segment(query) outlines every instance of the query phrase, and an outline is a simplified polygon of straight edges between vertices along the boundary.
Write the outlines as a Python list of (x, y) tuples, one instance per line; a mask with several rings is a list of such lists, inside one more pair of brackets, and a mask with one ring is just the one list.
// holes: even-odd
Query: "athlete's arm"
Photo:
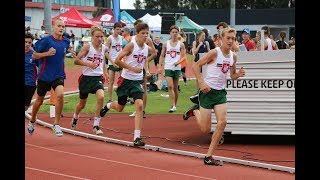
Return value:
[(55, 55), (56, 50), (52, 47), (49, 49), (49, 51), (41, 53), (39, 53), (35, 51), (34, 52), (32, 55), (32, 58), (35, 59), (40, 59), (44, 57), (51, 56)]
[(200, 71), (203, 65), (207, 64), (214, 63), (217, 57), (217, 53), (216, 49), (212, 49), (198, 60), (198, 61), (193, 64), (192, 69), (198, 81), (199, 86), (204, 93), (209, 92), (211, 88), (205, 83), (203, 79)]
[(164, 63), (164, 58), (166, 53), (166, 49), (167, 43), (163, 43), (161, 53), (159, 59), (158, 73), (161, 73), (162, 67)]
[(148, 49), (148, 51), (150, 55), (146, 60), (148, 62), (152, 61), (157, 55), (156, 49), (149, 46)]
[[(111, 51), (109, 50), (113, 47), (111, 47), (111, 41), (112, 43), (111, 36), (113, 35), (110, 35), (107, 39), (105, 44), (109, 52)], [(114, 65), (114, 61), (109, 54), (105, 57), (112, 63), (113, 67)]]
[(179, 41), (180, 45), (180, 57), (183, 57), (181, 58), (180, 58), (178, 62), (174, 63), (175, 66), (179, 65), (179, 64), (185, 60), (186, 60), (186, 54), (185, 47), (184, 43), (180, 42)]
[(146, 61), (149, 62), (154, 59), (157, 55), (157, 53), (156, 53), (154, 45), (152, 40), (149, 36), (146, 41), (146, 44), (153, 50), (149, 50), (149, 54), (151, 54), (147, 59)]
[(80, 51), (76, 57), (74, 61), (74, 64), (77, 65), (86, 66), (91, 68), (94, 69), (99, 65), (95, 63), (91, 63), (82, 61), (83, 58), (87, 56), (88, 52), (89, 52), (90, 46), (89, 44), (85, 44), (80, 50)]
[(120, 67), (122, 67), (126, 69), (130, 70), (136, 73), (138, 73), (142, 72), (142, 69), (138, 68), (139, 67), (134, 67), (129, 65), (125, 62), (121, 61), (121, 59), (125, 56), (127, 56), (131, 54), (134, 48), (134, 44), (131, 42), (125, 46), (115, 60), (114, 63)]
[(245, 71), (242, 66), (239, 71), (236, 73), (236, 66), (237, 60), (237, 56), (234, 52), (233, 54), (233, 58), (234, 62), (233, 65), (230, 70), (230, 78), (233, 80), (235, 80), (239, 78), (239, 77), (243, 77), (245, 75)]

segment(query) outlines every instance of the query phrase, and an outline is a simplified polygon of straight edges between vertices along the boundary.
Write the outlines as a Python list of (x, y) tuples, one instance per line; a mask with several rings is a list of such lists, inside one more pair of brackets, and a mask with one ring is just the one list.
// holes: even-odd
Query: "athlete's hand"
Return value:
[(76, 57), (76, 53), (72, 48), (71, 52), (72, 54), (72, 58), (75, 58)]
[(159, 67), (157, 70), (157, 74), (162, 74), (162, 68)]
[(146, 71), (146, 76), (149, 77), (151, 76), (151, 73), (148, 71)]
[(142, 69), (138, 67), (131, 67), (131, 71), (132, 71), (136, 73), (141, 73), (142, 71)]
[(55, 55), (56, 51), (53, 47), (51, 47), (48, 52), (48, 56), (52, 56)]
[(115, 68), (119, 68), (119, 66), (118, 65), (114, 63), (113, 65)]
[(202, 92), (205, 93), (209, 92), (211, 89), (207, 84), (203, 82), (199, 82), (199, 85)]
[(96, 62), (89, 63), (89, 67), (92, 69), (96, 69), (99, 65), (99, 62), (98, 61)]
[(239, 77), (241, 77), (245, 76), (245, 71), (243, 67), (241, 67), (238, 72)]

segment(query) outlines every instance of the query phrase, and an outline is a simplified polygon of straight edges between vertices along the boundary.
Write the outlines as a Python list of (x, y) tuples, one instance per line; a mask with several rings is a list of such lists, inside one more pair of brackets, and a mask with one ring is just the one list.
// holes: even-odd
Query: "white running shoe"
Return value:
[(174, 105), (170, 110), (169, 108), (169, 112), (175, 112), (176, 111), (176, 107)]
[(93, 132), (94, 132), (98, 135), (103, 134), (103, 132), (100, 128), (99, 126), (94, 126), (93, 128)]
[(136, 112), (134, 111), (133, 113), (128, 116), (130, 117), (135, 117)]
[(35, 129), (35, 122), (33, 123), (30, 121), (29, 121), (27, 126), (27, 130), (30, 135), (32, 135)]
[(56, 135), (56, 136), (60, 137), (63, 136), (63, 133), (60, 126), (58, 124), (54, 124), (56, 125), (53, 125), (52, 129)]

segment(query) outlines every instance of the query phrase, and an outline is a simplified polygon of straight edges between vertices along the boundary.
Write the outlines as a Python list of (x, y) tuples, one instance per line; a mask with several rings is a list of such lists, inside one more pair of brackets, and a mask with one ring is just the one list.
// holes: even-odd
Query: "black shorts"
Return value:
[(104, 86), (103, 86), (105, 79), (104, 81), (103, 76), (91, 76), (81, 75), (78, 80), (79, 82), (79, 95), (80, 99), (87, 99), (89, 94), (89, 93), (94, 94), (100, 89), (104, 90)]
[[(128, 96), (121, 96), (123, 97), (118, 97), (118, 104), (123, 106), (126, 105)], [(136, 99), (140, 99), (143, 100), (143, 93), (141, 92), (137, 92), (133, 94), (132, 96), (134, 103)]]
[(57, 86), (61, 85), (64, 86), (64, 78), (59, 78), (51, 82), (47, 82), (40, 80), (36, 81), (38, 82), (37, 85), (37, 94), (40, 96), (45, 96), (47, 92), (51, 90), (52, 87), (54, 91), (55, 90)]
[(25, 106), (29, 106), (31, 102), (31, 100), (35, 92), (36, 88), (36, 86), (31, 86), (25, 85)]
[(185, 73), (186, 69), (186, 67), (182, 68), (181, 67), (181, 72)]
[(154, 58), (154, 63), (156, 67), (158, 63), (159, 65), (159, 57), (155, 57), (157, 58)]

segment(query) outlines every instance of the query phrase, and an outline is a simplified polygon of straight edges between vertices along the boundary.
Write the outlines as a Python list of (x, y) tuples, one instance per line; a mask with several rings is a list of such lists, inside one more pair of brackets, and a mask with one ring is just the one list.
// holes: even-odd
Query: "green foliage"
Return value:
[[(168, 97), (162, 97), (161, 94), (169, 94), (165, 91), (160, 90), (148, 93), (147, 98), (146, 114), (167, 114), (169, 109), (171, 108), (171, 104)], [(184, 86), (183, 80), (179, 82), (181, 91), (179, 94), (177, 105), (177, 111), (173, 114), (182, 114), (186, 110), (194, 104), (188, 98), (196, 92), (195, 85), (195, 80), (187, 80), (187, 86)], [(74, 95), (64, 96), (65, 105), (64, 103), (63, 113), (73, 113), (76, 106), (79, 101), (79, 93)], [(94, 94), (89, 94), (87, 101), (86, 107), (82, 111), (81, 113), (94, 113), (96, 104), (96, 98)], [(130, 113), (134, 111), (134, 105), (126, 105), (122, 113)], [(49, 105), (45, 105), (45, 102), (41, 107), (39, 112), (49, 112)], [(105, 90), (105, 96), (104, 105), (108, 99), (107, 90)], [(117, 100), (116, 92), (113, 92), (113, 100)], [(114, 110), (110, 110), (110, 113), (119, 113)]]
[[(230, 0), (144, 0), (145, 4), (145, 9), (199, 9), (226, 9), (230, 8)], [(257, 9), (278, 8), (295, 8), (295, 0), (236, 0), (236, 9)], [(136, 0), (136, 2), (140, 2), (141, 4), (140, 0)]]
[(143, 4), (140, 0), (136, 0), (134, 4), (135, 9), (142, 9), (143, 8)]

